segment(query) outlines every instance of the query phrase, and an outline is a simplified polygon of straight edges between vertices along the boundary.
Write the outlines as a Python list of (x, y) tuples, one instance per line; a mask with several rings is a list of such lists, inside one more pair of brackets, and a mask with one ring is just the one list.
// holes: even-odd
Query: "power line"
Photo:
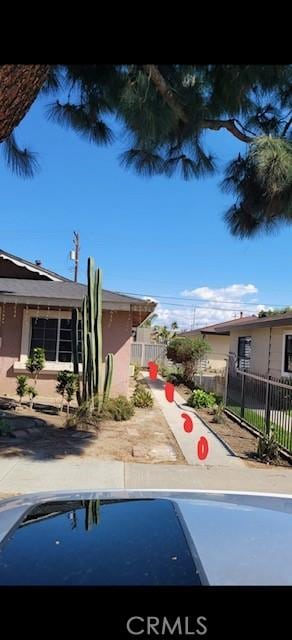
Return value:
[[(134, 296), (149, 298), (158, 298), (169, 300), (176, 300), (180, 301), (180, 302), (184, 300), (194, 302), (202, 302), (202, 298), (192, 298), (182, 297), (168, 296), (157, 294), (150, 294), (116, 291), (121, 295)], [(237, 303), (235, 299), (215, 302), (217, 301), (212, 301), (212, 304), (236, 304), (240, 306), (244, 305), (249, 306), (256, 306), (279, 307), (283, 307), (290, 306), (291, 302), (289, 303), (272, 303), (250, 302), (246, 302), (239, 300)], [(237, 310), (236, 308), (231, 310)], [(221, 309), (224, 310), (224, 308)]]

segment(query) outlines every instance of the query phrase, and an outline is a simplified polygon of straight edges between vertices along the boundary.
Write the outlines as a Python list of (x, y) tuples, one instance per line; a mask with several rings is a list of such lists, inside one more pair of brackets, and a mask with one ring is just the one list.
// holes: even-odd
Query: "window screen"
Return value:
[(285, 349), (284, 368), (285, 372), (290, 373), (292, 373), (292, 335), (286, 335), (285, 338)]
[(238, 338), (238, 367), (241, 369), (246, 370), (250, 368), (251, 346), (251, 337), (242, 337)]

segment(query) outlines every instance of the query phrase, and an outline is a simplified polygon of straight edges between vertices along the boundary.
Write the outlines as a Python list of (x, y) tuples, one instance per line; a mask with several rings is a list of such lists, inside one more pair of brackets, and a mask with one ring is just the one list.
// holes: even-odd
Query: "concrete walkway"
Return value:
[[(184, 465), (128, 463), (111, 460), (100, 460), (87, 457), (70, 456), (55, 460), (35, 460), (31, 457), (16, 456), (6, 457), (0, 454), (0, 499), (10, 495), (44, 491), (80, 491), (84, 490), (95, 491), (106, 489), (162, 489), (169, 490), (190, 489), (263, 492), (292, 494), (292, 468), (263, 466), (259, 468), (252, 467), (243, 461), (232, 456), (202, 422), (194, 415), (190, 409), (186, 410), (180, 395), (175, 393), (175, 403), (169, 403), (164, 399), (163, 380), (158, 380), (150, 383), (154, 394), (189, 464)], [(196, 444), (201, 434), (208, 438), (210, 453), (206, 460), (201, 462), (197, 458)], [(182, 412), (191, 413), (194, 424), (193, 433), (184, 433)]]
[(145, 464), (137, 463), (125, 463), (117, 461), (106, 461), (73, 457), (50, 461), (37, 461), (16, 457), (0, 458), (0, 499), (10, 494), (22, 494), (40, 491), (80, 490), (125, 489), (202, 489), (267, 492), (292, 494), (292, 469), (281, 467), (252, 468), (246, 465), (240, 468), (230, 466), (192, 465)]
[[(148, 372), (143, 372), (143, 375), (152, 391), (153, 395), (161, 410), (188, 464), (201, 466), (210, 465), (233, 466), (238, 468), (244, 466), (244, 462), (232, 454), (202, 421), (194, 412), (191, 408), (186, 406), (180, 394), (176, 390), (174, 394), (174, 402), (170, 402), (166, 399), (164, 389), (165, 381), (159, 377), (155, 380), (150, 380)], [(202, 435), (208, 440), (209, 450), (207, 458), (203, 461), (199, 460), (197, 453), (197, 443)], [(180, 414), (185, 413), (191, 416), (194, 427), (192, 433), (186, 433), (183, 428), (184, 420)]]

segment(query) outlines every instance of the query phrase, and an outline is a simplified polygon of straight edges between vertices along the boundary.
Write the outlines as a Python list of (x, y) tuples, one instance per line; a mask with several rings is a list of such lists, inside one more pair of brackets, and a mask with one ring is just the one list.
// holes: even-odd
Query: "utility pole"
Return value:
[(195, 329), (195, 322), (196, 308), (194, 308), (193, 311), (193, 319), (191, 329)]
[(77, 282), (78, 278), (79, 257), (80, 247), (80, 240), (79, 233), (74, 231), (74, 236), (73, 241), (75, 246), (74, 255), (73, 259), (75, 264), (74, 269), (74, 282)]

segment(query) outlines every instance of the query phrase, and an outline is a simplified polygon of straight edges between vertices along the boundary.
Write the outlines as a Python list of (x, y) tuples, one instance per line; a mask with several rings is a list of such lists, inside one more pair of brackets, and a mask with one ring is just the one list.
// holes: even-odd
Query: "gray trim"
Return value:
[[(65, 307), (72, 308), (77, 307), (81, 307), (82, 299), (73, 299), (44, 297), (30, 296), (8, 295), (4, 295), (0, 293), (0, 302), (7, 304), (11, 304), (15, 303), (22, 304), (31, 304), (36, 306)], [(123, 310), (125, 311), (130, 310), (132, 305), (128, 303), (122, 303), (119, 301), (110, 301), (108, 302), (103, 302), (102, 309), (109, 310)], [(148, 311), (151, 313), (151, 310)]]

